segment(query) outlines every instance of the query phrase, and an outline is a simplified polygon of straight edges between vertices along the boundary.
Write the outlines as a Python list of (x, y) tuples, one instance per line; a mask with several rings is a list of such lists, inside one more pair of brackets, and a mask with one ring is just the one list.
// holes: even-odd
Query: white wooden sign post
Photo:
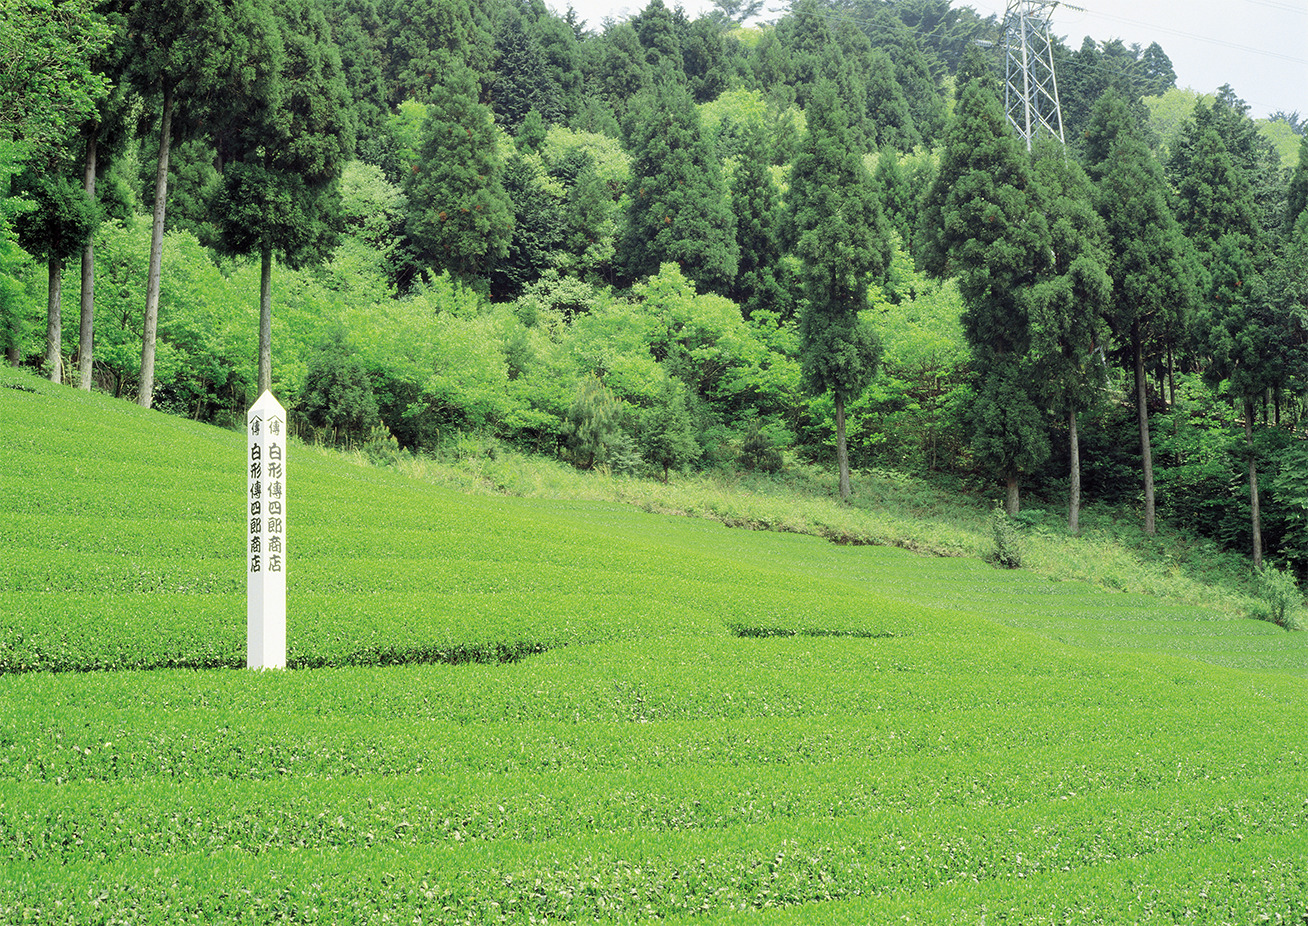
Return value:
[(247, 665), (251, 668), (284, 668), (286, 663), (285, 580), (287, 554), (286, 537), (286, 411), (269, 392), (265, 390), (247, 414), (248, 445), (247, 464), (248, 477), (247, 514), (248, 521), (247, 568)]

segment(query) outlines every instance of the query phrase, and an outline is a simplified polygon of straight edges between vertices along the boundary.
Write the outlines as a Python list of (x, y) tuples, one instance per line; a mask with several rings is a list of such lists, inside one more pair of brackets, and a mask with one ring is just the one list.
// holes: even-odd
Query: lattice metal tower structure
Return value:
[(1065, 144), (1061, 111), (1058, 95), (1049, 25), (1053, 11), (1060, 3), (1049, 0), (1008, 0), (1004, 23), (1005, 87), (1005, 107), (1008, 120), (1026, 144), (1028, 152), (1041, 132), (1046, 132)]

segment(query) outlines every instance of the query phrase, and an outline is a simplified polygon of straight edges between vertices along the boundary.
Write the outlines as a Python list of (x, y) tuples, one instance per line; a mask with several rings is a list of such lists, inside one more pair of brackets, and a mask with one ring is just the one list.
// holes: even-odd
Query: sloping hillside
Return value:
[(292, 672), (242, 671), (244, 618), (242, 437), (5, 372), (0, 380), (3, 563), (0, 572), (0, 920), (7, 922), (510, 922), (667, 920), (702, 923), (921, 922), (1236, 922), (1305, 916), (1308, 764), (1302, 636), (1197, 608), (886, 548), (837, 546), (809, 537), (728, 529), (712, 522), (654, 516), (613, 505), (470, 497), (293, 446), (288, 633)]

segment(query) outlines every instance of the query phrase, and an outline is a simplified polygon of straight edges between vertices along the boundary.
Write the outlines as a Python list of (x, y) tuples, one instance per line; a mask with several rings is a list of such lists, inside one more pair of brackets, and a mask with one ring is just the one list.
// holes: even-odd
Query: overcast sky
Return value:
[[(1053, 13), (1053, 29), (1075, 51), (1087, 35), (1099, 41), (1115, 38), (1145, 46), (1156, 40), (1172, 60), (1178, 85), (1207, 93), (1228, 82), (1251, 107), (1251, 114), (1260, 118), (1280, 109), (1308, 116), (1308, 0), (1078, 0), (1083, 12), (1061, 5)], [(603, 0), (571, 0), (579, 16), (597, 29), (607, 15), (620, 19), (643, 8), (648, 0), (607, 2)], [(1004, 0), (970, 0), (967, 4), (983, 15), (995, 14), (1002, 19), (1007, 5)], [(692, 18), (713, 7), (713, 0), (682, 0), (681, 5)], [(546, 0), (553, 8), (565, 10), (568, 0)], [(669, 7), (677, 7), (677, 0), (664, 0)]]

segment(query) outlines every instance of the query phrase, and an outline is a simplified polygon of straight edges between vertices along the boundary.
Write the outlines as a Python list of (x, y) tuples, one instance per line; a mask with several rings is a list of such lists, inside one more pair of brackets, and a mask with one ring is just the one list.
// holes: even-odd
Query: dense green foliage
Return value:
[(633, 280), (653, 274), (663, 262), (677, 261), (699, 285), (720, 291), (726, 289), (737, 274), (739, 254), (734, 225), (725, 196), (720, 165), (703, 132), (699, 116), (686, 89), (666, 74), (658, 75), (651, 86), (633, 101), (628, 114), (632, 172), (627, 194), (628, 216), (620, 254), (627, 278)]
[(1186, 239), (1171, 209), (1162, 169), (1144, 142), (1142, 129), (1124, 97), (1111, 90), (1097, 102), (1087, 136), (1089, 171), (1097, 184), (1094, 203), (1104, 221), (1109, 257), (1108, 272), (1115, 284), (1106, 320), (1119, 341), (1124, 365), (1129, 363), (1134, 378), (1144, 492), (1144, 528), (1147, 534), (1155, 530), (1155, 497), (1145, 369), (1147, 355), (1154, 359), (1179, 336), (1196, 299), (1192, 243)]
[(71, 129), (93, 114), (97, 103), (108, 93), (108, 82), (103, 74), (97, 73), (92, 63), (111, 41), (112, 30), (95, 3), (85, 0), (58, 3), (51, 0), (27, 0), (5, 3), (0, 9), (0, 148), (0, 166), (7, 165), (14, 152), (8, 145), (16, 141), (25, 155), (62, 141)]
[(504, 156), (490, 109), (478, 102), (475, 76), (464, 68), (452, 67), (446, 70), (433, 90), (415, 162), (410, 165), (411, 175), (406, 187), (410, 208), (407, 231), (417, 257), (429, 266), (470, 278), (484, 274), (494, 259), (506, 257), (514, 218), (503, 184)]
[[(897, 470), (984, 495), (1006, 489), (1038, 511), (1065, 508), (1074, 534), (1081, 500), (1143, 510), (1147, 532), (1167, 521), (1308, 575), (1299, 461), (1308, 372), (1303, 157), (1291, 172), (1299, 119), (1255, 120), (1230, 86), (1208, 97), (1180, 90), (1164, 49), (1086, 38), (1079, 46), (1053, 43), (1070, 148), (1023, 153), (972, 88), (993, 80), (999, 22), (946, 0), (805, 0), (760, 26), (747, 3), (725, 3), (697, 20), (659, 0), (620, 20), (586, 24), (537, 0), (321, 0), (102, 4), (30, 2), (4, 7), (7, 66), (0, 83), (0, 338), (11, 364), (69, 369), (76, 358), (88, 385), (201, 420), (232, 425), (266, 385), (316, 434), (394, 452), (436, 454), (469, 438), (598, 470), (665, 479), (826, 463), (833, 443), (843, 495), (851, 472)], [(94, 190), (102, 216), (81, 276), (57, 279), (26, 229), (61, 216), (36, 189)], [(81, 329), (54, 307), (84, 297)]]

